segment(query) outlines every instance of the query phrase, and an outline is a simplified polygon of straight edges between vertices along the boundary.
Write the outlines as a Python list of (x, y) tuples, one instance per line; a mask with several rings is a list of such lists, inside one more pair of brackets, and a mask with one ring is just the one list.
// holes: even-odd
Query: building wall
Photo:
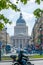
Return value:
[(0, 30), (0, 40), (5, 46), (6, 40), (6, 30), (4, 28), (1, 32)]
[(14, 44), (13, 45), (17, 48), (22, 48), (26, 47), (29, 43), (29, 36), (25, 36), (19, 35), (18, 36), (14, 36)]
[[(3, 45), (6, 45), (6, 36), (7, 36), (7, 43), (9, 44), (11, 41), (10, 41), (10, 37), (8, 33), (6, 32), (6, 29), (4, 29), (2, 31), (0, 31), (0, 40), (2, 42)], [(7, 34), (6, 34), (7, 33)]]
[(33, 37), (33, 41), (35, 45), (39, 45), (40, 43), (39, 39), (40, 31), (40, 25), (42, 28), (41, 27), (42, 31), (42, 43), (43, 41), (43, 16), (41, 16), (41, 17), (37, 19), (34, 26), (32, 31)]
[(26, 26), (15, 26), (14, 29), (14, 35), (17, 35), (22, 33), (26, 35), (28, 35), (28, 27)]

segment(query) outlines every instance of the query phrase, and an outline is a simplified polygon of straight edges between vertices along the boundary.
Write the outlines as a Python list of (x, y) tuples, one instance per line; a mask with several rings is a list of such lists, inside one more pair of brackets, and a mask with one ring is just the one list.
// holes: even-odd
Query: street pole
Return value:
[(7, 27), (6, 29), (6, 46), (7, 44)]
[(0, 62), (1, 60), (1, 52), (2, 42), (0, 40)]
[(1, 60), (1, 46), (0, 48), (0, 62)]
[[(6, 30), (6, 47), (7, 45), (7, 28), (5, 28)], [(6, 53), (7, 55), (7, 50)]]

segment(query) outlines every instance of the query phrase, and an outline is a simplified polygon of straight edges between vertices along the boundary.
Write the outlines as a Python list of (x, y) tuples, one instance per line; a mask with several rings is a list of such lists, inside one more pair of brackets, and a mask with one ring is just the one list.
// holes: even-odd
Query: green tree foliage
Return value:
[(39, 4), (40, 4), (40, 0), (36, 0), (35, 2)]
[[(18, 6), (14, 4), (9, 0), (0, 0), (0, 11), (5, 9), (12, 8), (12, 10), (16, 11), (20, 11), (21, 10), (16, 7)], [(3, 20), (4, 22), (5, 23), (0, 22), (0, 30), (2, 30), (5, 24), (10, 23), (12, 22), (8, 22), (10, 21), (6, 18), (5, 18), (3, 14), (0, 14), (0, 20)], [(34, 12), (34, 14), (36, 17), (40, 17), (41, 16), (41, 12), (43, 12), (43, 10), (42, 10), (38, 8), (38, 10), (37, 8)], [(28, 3), (27, 2), (30, 0), (17, 0), (16, 3), (18, 4), (19, 1), (23, 3), (24, 5)], [(39, 6), (41, 2), (42, 1), (43, 1), (43, 0), (36, 0), (35, 1)]]
[[(5, 18), (3, 14), (0, 14), (0, 30), (2, 30), (5, 24), (9, 23), (10, 24), (12, 23), (8, 20), (10, 19)], [(3, 21), (4, 22), (1, 21), (2, 19)]]
[[(20, 9), (18, 9), (16, 5), (11, 2), (9, 1), (11, 0), (0, 0), (0, 11), (6, 9), (11, 8), (16, 11), (20, 11)], [(9, 19), (5, 18), (3, 14), (0, 14), (0, 30), (2, 30), (5, 24), (10, 23), (11, 25), (11, 22), (9, 22)], [(4, 22), (3, 24), (1, 21), (2, 19)]]
[(27, 2), (27, 0), (19, 0), (23, 3), (26, 4)]
[(0, 30), (2, 30), (4, 26), (4, 24), (0, 22)]
[(9, 20), (10, 19), (5, 18), (3, 15), (4, 14), (0, 15), (0, 20), (4, 19), (3, 20), (6, 25), (7, 24)]
[(43, 12), (43, 10), (42, 10), (39, 8), (34, 11), (34, 15), (38, 18), (40, 17), (42, 12)]
[[(42, 10), (39, 8), (38, 8), (33, 12), (36, 17), (38, 18), (42, 15), (40, 14), (43, 13), (43, 10)], [(36, 0), (35, 1), (39, 6), (41, 2), (42, 1), (43, 1), (43, 0)]]
[(16, 12), (18, 10), (17, 6), (11, 2), (9, 1), (11, 0), (0, 0), (0, 10), (4, 9), (8, 9), (9, 7), (15, 10)]
[(43, 1), (43, 0), (39, 0), (35, 0), (36, 3), (40, 4), (41, 2), (42, 1)]

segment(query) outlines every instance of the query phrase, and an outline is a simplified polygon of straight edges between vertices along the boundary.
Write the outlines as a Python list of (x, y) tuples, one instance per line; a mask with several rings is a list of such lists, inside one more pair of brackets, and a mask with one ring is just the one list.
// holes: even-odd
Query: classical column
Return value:
[(13, 46), (15, 46), (15, 39), (13, 39)]
[(22, 49), (23, 47), (23, 38), (22, 40)]
[(19, 46), (19, 40), (17, 38), (17, 49)]
[(23, 39), (20, 39), (20, 47), (23, 48)]
[(19, 40), (19, 49), (20, 47), (20, 38)]
[(13, 41), (13, 46), (15, 46), (15, 38)]
[(17, 49), (17, 39), (15, 39), (15, 46)]
[(27, 45), (27, 39), (25, 39), (25, 48)]
[(19, 47), (18, 43), (18, 39), (16, 39), (16, 43), (17, 49)]
[(15, 43), (15, 48), (16, 46), (16, 41)]
[(25, 48), (27, 45), (27, 39), (25, 39)]
[(21, 39), (19, 40), (20, 42), (20, 48), (22, 48)]
[(23, 39), (23, 49), (25, 46), (25, 39)]

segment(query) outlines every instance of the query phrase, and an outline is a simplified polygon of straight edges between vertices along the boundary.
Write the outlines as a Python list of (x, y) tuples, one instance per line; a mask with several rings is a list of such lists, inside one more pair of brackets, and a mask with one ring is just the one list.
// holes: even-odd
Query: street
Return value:
[(12, 62), (0, 62), (0, 65), (12, 65)]
[[(30, 61), (32, 64), (37, 65), (43, 65), (43, 60), (40, 60), (36, 61)], [(12, 65), (12, 62), (0, 62), (0, 65)]]
[(35, 61), (31, 61), (32, 64), (37, 65), (43, 65), (43, 60), (39, 60)]

